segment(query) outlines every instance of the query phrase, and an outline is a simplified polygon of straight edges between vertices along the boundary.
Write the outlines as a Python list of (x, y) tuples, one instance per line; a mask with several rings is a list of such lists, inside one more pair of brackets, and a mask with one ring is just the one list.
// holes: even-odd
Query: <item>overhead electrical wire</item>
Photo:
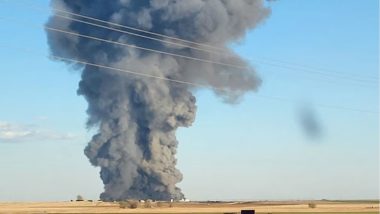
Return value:
[[(43, 28), (50, 31), (54, 31), (56, 32), (68, 34), (74, 36), (78, 36), (84, 38), (95, 40), (102, 42), (105, 42), (117, 45), (126, 46), (126, 47), (138, 49), (157, 53), (164, 54), (176, 57), (198, 61), (208, 63), (216, 64), (218, 65), (232, 67), (236, 69), (248, 70), (248, 68), (244, 66), (240, 66), (233, 64), (226, 63), (214, 61), (206, 59), (199, 58), (178, 54), (158, 50), (129, 44), (110, 40), (92, 36), (90, 36), (74, 32), (55, 28), (46, 26), (43, 27)], [(361, 82), (365, 82), (367, 81), (361, 80), (352, 79), (348, 77), (338, 77), (341, 78), (347, 78), (345, 79)], [(0, 17), (0, 20), (10, 20), (16, 22), (20, 22), (12, 19), (4, 18)], [(278, 66), (277, 65), (270, 63), (266, 63), (266, 64), (274, 66)], [(289, 67), (283, 66), (280, 67), (289, 69)], [(324, 75), (322, 74), (324, 73), (317, 72), (313, 72), (316, 73)]]
[[(248, 70), (248, 68), (244, 66), (240, 66), (238, 65), (220, 62), (200, 58), (192, 57), (184, 55), (172, 53), (144, 47), (133, 45), (127, 43), (123, 43), (97, 37), (91, 36), (86, 35), (73, 32), (45, 26), (44, 28), (48, 30), (64, 33), (77, 36), (86, 38), (100, 41), (128, 47), (147, 51), (178, 57), (208, 63), (215, 64), (223, 66), (231, 67), (244, 70)], [(330, 75), (330, 77), (334, 78), (343, 78), (354, 81), (363, 82), (369, 82), (368, 80), (356, 79), (344, 76), (332, 75)], [(273, 63), (262, 63), (264, 64), (279, 67), (288, 69), (292, 69), (291, 67), (287, 66), (280, 66)], [(322, 75), (325, 73), (321, 72), (315, 71), (310, 71), (310, 73), (314, 73)], [(373, 83), (375, 82), (370, 82)]]
[[(139, 49), (152, 52), (169, 55), (171, 56), (183, 58), (208, 63), (215, 64), (223, 66), (232, 67), (236, 69), (249, 70), (246, 66), (241, 66), (233, 64), (226, 63), (209, 60), (200, 58), (192, 57), (184, 55), (172, 53), (144, 47), (133, 45), (126, 43), (119, 42), (101, 38), (82, 34), (71, 31), (68, 31), (52, 27), (44, 26), (42, 27), (47, 30), (52, 31), (58, 32), (71, 35), (74, 36), (78, 36), (84, 38), (95, 40), (112, 44), (124, 46), (136, 49)], [(20, 21), (8, 18), (0, 17), (0, 20), (6, 21), (7, 20), (17, 22), (21, 23), (20, 22)]]
[[(54, 11), (90, 20), (95, 21), (113, 26), (121, 27), (122, 28), (144, 33), (182, 42), (186, 42), (190, 44), (211, 48), (220, 51), (213, 51), (202, 48), (191, 46), (184, 44), (156, 38), (127, 31), (105, 26), (71, 17), (65, 16), (58, 14), (54, 14), (55, 16), (66, 19), (86, 24), (111, 30), (116, 31), (127, 34), (144, 38), (158, 41), (171, 44), (203, 51), (219, 55), (225, 55), (225, 49), (209, 45), (191, 41), (170, 36), (137, 28), (103, 20), (96, 18), (83, 15), (56, 8), (50, 8)], [(366, 81), (374, 83), (378, 83), (377, 78), (358, 79), (350, 77), (345, 74), (341, 72), (331, 72), (337, 75), (335, 78), (342, 78), (355, 81)], [(294, 63), (290, 66), (278, 64), (271, 62), (260, 62), (256, 59), (252, 60), (249, 60), (255, 63), (284, 68), (291, 69), (295, 69), (294, 64), (296, 67), (300, 67), (299, 65), (295, 65)], [(310, 69), (310, 67), (303, 66), (302, 72), (305, 72), (324, 75), (329, 75), (334, 78), (334, 75), (334, 74), (332, 76), (330, 71), (329, 73), (318, 71), (322, 69)], [(34, 5), (27, 5), (34, 9), (43, 10), (47, 10)], [(233, 65), (233, 67), (238, 68), (247, 68), (243, 66)], [(285, 63), (277, 60), (277, 61), (283, 64)], [(218, 63), (221, 64), (227, 64), (225, 63)], [(306, 68), (308, 71), (303, 70)], [(211, 61), (210, 59), (205, 61)], [(355, 76), (359, 77), (358, 75)]]
[[(148, 78), (159, 79), (157, 80), (167, 81), (180, 84), (184, 84), (192, 86), (201, 87), (223, 92), (229, 91), (228, 89), (217, 87), (186, 81), (157, 76), (130, 70), (118, 68), (113, 67), (85, 61), (54, 55), (50, 55), (49, 57), (60, 60), (68, 62), (74, 63), (106, 69), (125, 73), (143, 77)], [(346, 106), (340, 106), (321, 104), (314, 104), (321, 108), (329, 109), (342, 110), (357, 112), (372, 114), (379, 114), (379, 112), (375, 111), (361, 109), (345, 107)], [(254, 96), (259, 98), (279, 101), (283, 102), (294, 103), (295, 101), (290, 99), (277, 97), (273, 96), (259, 95), (255, 94)], [(0, 47), (9, 48), (9, 49), (32, 53), (34, 54), (38, 53), (29, 49), (22, 48), (8, 47), (10, 46), (0, 44)]]
[[(60, 14), (55, 14), (56, 17), (59, 17), (65, 19), (82, 23), (98, 27), (115, 31), (130, 35), (147, 39), (157, 41), (164, 43), (170, 44), (171, 45), (175, 45), (183, 47), (189, 48), (206, 52), (210, 53), (215, 54), (221, 55), (221, 52), (220, 52), (222, 49), (218, 52), (209, 50), (206, 49), (193, 46), (191, 46), (181, 43), (173, 42), (168, 40), (160, 39), (149, 36), (147, 36), (119, 29), (105, 26), (90, 22), (74, 18), (66, 16), (58, 15)], [(223, 54), (224, 52), (226, 50), (223, 50)]]
[[(191, 85), (193, 86), (209, 88), (215, 90), (226, 91), (226, 89), (209, 86), (191, 82), (173, 79), (137, 72), (124, 69), (116, 68), (112, 67), (89, 62), (72, 59), (59, 56), (52, 55), (51, 57), (65, 61), (86, 65), (98, 67), (105, 69), (114, 70), (131, 74), (140, 76), (153, 78), (172, 82)], [(160, 53), (165, 54), (191, 59), (194, 57), (189, 57), (187, 56), (170, 53), (162, 51), (140, 47), (134, 45), (126, 44), (105, 39), (79, 34), (74, 32), (66, 31), (46, 26), (45, 29), (63, 33), (65, 33), (90, 39), (94, 39), (99, 41), (112, 43), (115, 44), (128, 46), (130, 47), (143, 49)], [(367, 113), (374, 114), (378, 114), (378, 112), (374, 111), (365, 110), (361, 109), (349, 108), (342, 106), (337, 106), (321, 104), (316, 104), (323, 108), (336, 109), (347, 110)], [(233, 65), (232, 64), (215, 62), (214, 61), (197, 58), (192, 59), (205, 62), (218, 64), (228, 66), (239, 68), (244, 68), (246, 67)], [(295, 102), (289, 99), (276, 97), (259, 95), (254, 95), (257, 97), (262, 98), (282, 101), (289, 102)], [(195, 42), (190, 43), (201, 45)], [(75, 14), (80, 17), (83, 15)], [(174, 39), (180, 40), (182, 39), (175, 38)], [(185, 39), (181, 41), (186, 41)], [(64, 12), (71, 13), (66, 11)], [(119, 25), (114, 23), (112, 24)], [(150, 31), (144, 32), (146, 33)], [(149, 32), (155, 34), (155, 33)]]
[[(158, 41), (170, 44), (199, 50), (215, 54), (221, 54), (220, 50), (221, 52), (226, 50), (223, 48), (217, 47), (210, 45), (191, 41), (171, 36), (137, 28), (108, 21), (92, 17), (79, 14), (64, 10), (56, 8), (51, 8), (51, 10), (61, 13), (82, 18), (113, 26), (135, 31), (138, 32), (152, 35), (157, 36), (164, 38), (169, 39), (169, 40), (154, 38), (156, 37), (151, 37), (115, 28), (105, 26), (79, 19), (68, 16), (64, 16), (56, 13), (54, 15), (61, 18), (79, 22), (107, 29), (113, 30), (124, 33), (144, 38)], [(46, 11), (46, 8), (28, 4), (27, 6), (35, 10)], [(193, 45), (201, 46), (209, 48), (214, 49), (214, 51), (203, 48), (192, 46)], [(183, 44), (187, 42), (189, 44)]]
[(286, 65), (289, 65), (300, 68), (301, 69), (310, 70), (314, 70), (325, 71), (329, 73), (333, 73), (343, 75), (351, 75), (349, 76), (365, 79), (369, 79), (376, 80), (379, 78), (376, 76), (364, 76), (356, 74), (350, 73), (349, 74), (347, 73), (336, 71), (334, 70), (321, 67), (315, 67), (308, 65), (291, 62), (286, 61), (282, 60), (274, 59), (266, 57), (261, 57), (257, 58), (253, 58), (249, 60), (258, 60), (265, 61), (274, 62)]
[(103, 23), (120, 27), (127, 29), (133, 30), (157, 36), (160, 36), (164, 38), (175, 40), (191, 44), (207, 47), (213, 49), (220, 51), (224, 51), (224, 49), (219, 47), (217, 47), (210, 45), (192, 41), (179, 38), (173, 36), (169, 36), (167, 35), (154, 32), (150, 31), (144, 30), (134, 27), (123, 25), (117, 23), (106, 21), (99, 19), (83, 15), (75, 13), (60, 9), (55, 8), (51, 8), (52, 10), (76, 16), (83, 18), (87, 18), (88, 19), (97, 21)]
[(108, 43), (124, 46), (132, 48), (139, 49), (152, 52), (168, 55), (187, 59), (194, 60), (202, 62), (220, 65), (239, 69), (248, 70), (246, 66), (240, 66), (232, 64), (214, 61), (193, 57), (172, 53), (144, 47), (133, 45), (127, 43), (123, 43), (115, 41), (104, 39), (97, 37), (90, 36), (70, 31), (67, 31), (51, 27), (49, 27), (45, 26), (44, 28), (48, 30), (77, 36), (90, 39)]

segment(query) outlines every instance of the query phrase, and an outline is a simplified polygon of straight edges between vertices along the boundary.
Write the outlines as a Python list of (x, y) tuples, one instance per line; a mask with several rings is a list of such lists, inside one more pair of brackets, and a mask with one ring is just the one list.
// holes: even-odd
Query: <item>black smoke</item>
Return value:
[[(204, 59), (237, 64), (247, 69), (241, 69), (196, 61), (131, 48), (47, 30), (48, 41), (52, 54), (97, 64), (136, 71), (160, 77), (187, 81), (225, 90), (214, 90), (225, 102), (234, 102), (246, 92), (257, 90), (260, 80), (253, 69), (244, 60), (228, 49), (227, 44), (243, 37), (247, 31), (255, 27), (271, 13), (261, 0), (76, 0), (52, 0), (52, 7), (124, 25), (132, 26), (150, 31), (218, 47), (220, 55), (204, 52), (186, 47), (175, 46), (69, 20), (56, 16), (64, 14), (55, 10), (46, 25), (48, 26), (100, 38)], [(82, 71), (82, 78), (79, 84), (78, 94), (84, 96), (88, 103), (88, 127), (98, 127), (98, 132), (89, 143), (85, 150), (85, 154), (93, 165), (101, 168), (100, 175), (104, 185), (104, 191), (101, 195), (102, 200), (118, 200), (132, 198), (147, 198), (159, 200), (179, 199), (183, 198), (183, 194), (176, 184), (182, 180), (182, 175), (176, 167), (177, 142), (175, 132), (178, 127), (188, 127), (193, 123), (196, 111), (196, 100), (192, 93), (194, 86), (138, 76), (88, 65), (84, 66), (74, 65)]]

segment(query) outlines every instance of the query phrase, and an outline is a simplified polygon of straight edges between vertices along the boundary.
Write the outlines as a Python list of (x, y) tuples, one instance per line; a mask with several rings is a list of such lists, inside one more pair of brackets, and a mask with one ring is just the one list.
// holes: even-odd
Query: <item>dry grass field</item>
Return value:
[[(81, 202), (18, 202), (0, 203), (0, 213), (240, 213), (240, 209), (255, 209), (257, 213), (295, 213), (299, 214), (304, 213), (323, 213), (327, 214), (340, 213), (355, 213), (370, 214), (379, 213), (379, 205), (378, 201), (295, 201), (269, 202), (271, 201), (259, 202), (210, 202), (166, 203), (151, 203), (148, 209), (143, 203), (140, 203), (138, 208), (134, 209), (124, 208), (120, 208), (119, 203), (105, 202), (92, 202), (85, 201)], [(315, 204), (315, 209), (309, 206), (310, 203)]]

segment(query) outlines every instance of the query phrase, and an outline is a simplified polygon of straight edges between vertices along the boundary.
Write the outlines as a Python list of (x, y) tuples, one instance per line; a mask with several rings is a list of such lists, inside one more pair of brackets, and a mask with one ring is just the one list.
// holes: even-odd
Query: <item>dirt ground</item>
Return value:
[[(94, 202), (82, 201), (84, 202), (0, 202), (0, 213), (239, 213), (243, 209), (254, 209), (258, 213), (368, 213), (379, 213), (379, 203), (375, 201), (354, 201), (350, 202), (324, 201), (294, 201), (272, 202), (268, 201), (260, 202), (195, 202), (171, 203), (152, 203), (150, 208), (144, 208), (144, 204), (140, 203), (138, 209), (123, 209), (119, 207), (119, 203), (105, 202), (98, 201)], [(310, 208), (309, 203), (317, 204), (315, 208)]]

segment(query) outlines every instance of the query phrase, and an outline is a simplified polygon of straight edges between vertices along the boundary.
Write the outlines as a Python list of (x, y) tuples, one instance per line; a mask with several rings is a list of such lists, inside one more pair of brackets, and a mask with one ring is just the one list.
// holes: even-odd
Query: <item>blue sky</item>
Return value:
[[(378, 111), (378, 84), (355, 80), (359, 78), (378, 78), (378, 0), (355, 1), (323, 0), (282, 0), (271, 3), (272, 14), (261, 26), (248, 34), (246, 38), (232, 45), (237, 52), (252, 63), (264, 81), (257, 95), (247, 94), (238, 105), (225, 104), (210, 91), (202, 90), (196, 92), (198, 110), (196, 120), (192, 127), (179, 129), (178, 167), (184, 175), (184, 180), (179, 184), (188, 198), (197, 200), (260, 199), (358, 199), (379, 198), (379, 135), (378, 114), (352, 110)], [(20, 3), (25, 1), (2, 1), (0, 3), (0, 15), (1, 26), (0, 56), (2, 60), (0, 78), (1, 103), (0, 108), (0, 154), (1, 160), (0, 201), (39, 200), (69, 200), (80, 194), (87, 198), (97, 198), (103, 187), (96, 168), (92, 167), (82, 152), (92, 132), (85, 127), (86, 115), (86, 103), (83, 98), (76, 95), (79, 72), (68, 68), (64, 64), (49, 60), (45, 34), (41, 26), (47, 20), (49, 12), (33, 10)], [(310, 138), (304, 130), (300, 121), (299, 111), (304, 106), (310, 108), (322, 131), (318, 138)], [(48, 9), (48, 1), (39, 0), (32, 3)], [(41, 54), (30, 53), (24, 50), (29, 49)], [(278, 97), (284, 100), (268, 99), (268, 97)], [(9, 135), (10, 130), (20, 135)], [(272, 66), (262, 62), (277, 64)], [(339, 108), (325, 108), (331, 106)]]

